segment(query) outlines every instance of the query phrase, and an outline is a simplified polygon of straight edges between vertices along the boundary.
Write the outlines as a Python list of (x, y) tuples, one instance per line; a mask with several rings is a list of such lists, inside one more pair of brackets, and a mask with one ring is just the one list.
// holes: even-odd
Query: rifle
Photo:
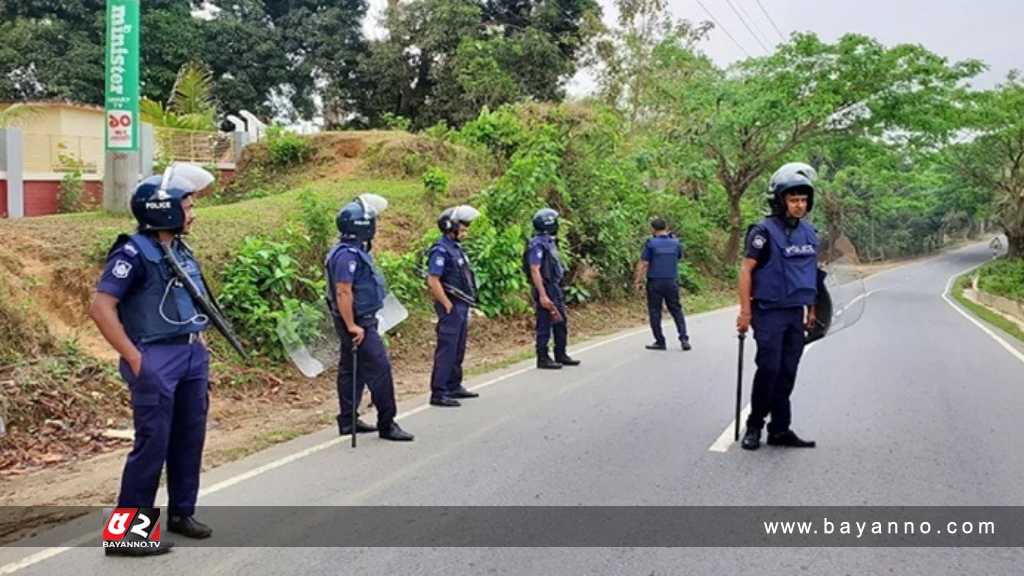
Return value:
[[(164, 254), (164, 258), (179, 281), (189, 294), (193, 301), (231, 345), (244, 359), (248, 359), (248, 355), (224, 315), (211, 291), (208, 296), (199, 289), (182, 267), (175, 256), (170, 246), (157, 242)], [(185, 248), (191, 252), (190, 248), (179, 238)], [(204, 284), (208, 287), (205, 277), (201, 277)]]
[(448, 284), (442, 283), (442, 287), (446, 293), (458, 300), (472, 307), (476, 308), (476, 302), (474, 297)]

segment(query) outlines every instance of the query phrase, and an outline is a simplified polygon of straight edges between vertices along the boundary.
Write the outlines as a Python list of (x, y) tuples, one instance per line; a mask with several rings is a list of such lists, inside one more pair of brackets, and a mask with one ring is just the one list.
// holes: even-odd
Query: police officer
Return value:
[[(335, 220), (341, 237), (327, 255), (325, 265), (327, 276), (327, 301), (340, 342), (340, 354), (337, 381), (340, 409), (337, 419), (340, 435), (378, 431), (380, 438), (396, 441), (412, 441), (414, 437), (400, 428), (394, 420), (397, 411), (390, 361), (377, 327), (376, 313), (383, 307), (386, 291), (383, 277), (375, 266), (370, 252), (376, 228), (376, 217), (388, 206), (385, 198), (372, 194), (364, 194), (342, 207)], [(364, 385), (369, 388), (377, 411), (377, 427), (369, 425), (360, 420), (356, 420), (356, 431), (352, 430), (352, 414), (359, 406)], [(353, 399), (353, 350), (355, 346), (358, 364), (358, 389)]]
[[(213, 530), (193, 517), (197, 498), (208, 407), (209, 353), (201, 335), (209, 323), (164, 259), (164, 246), (168, 248), (201, 292), (206, 292), (197, 260), (179, 237), (188, 234), (194, 221), (193, 196), (213, 182), (212, 174), (196, 166), (174, 164), (161, 176), (146, 177), (135, 189), (129, 205), (139, 227), (134, 235), (120, 235), (110, 250), (89, 311), (100, 332), (120, 356), (120, 373), (130, 390), (134, 427), (134, 445), (125, 462), (118, 500), (118, 507), (153, 507), (162, 469), (166, 461), (169, 517), (167, 530), (192, 538), (208, 538)], [(166, 553), (174, 544), (164, 538), (158, 548), (106, 549), (106, 553), (137, 556)]]
[(790, 429), (791, 417), (789, 398), (795, 383), (798, 366), (804, 347), (805, 330), (814, 326), (816, 312), (818, 239), (814, 228), (802, 219), (813, 207), (815, 170), (806, 164), (792, 163), (780, 168), (770, 179), (768, 198), (772, 213), (749, 230), (746, 240), (746, 251), (739, 277), (740, 312), (737, 321), (737, 330), (744, 335), (752, 325), (757, 346), (755, 361), (757, 367), (752, 388), (751, 410), (742, 442), (743, 449), (754, 450), (759, 448), (763, 421), (770, 415), (767, 444), (794, 447), (815, 447), (815, 442), (801, 439)]
[(689, 341), (684, 314), (679, 301), (678, 265), (683, 255), (682, 245), (676, 237), (668, 232), (665, 220), (661, 218), (655, 218), (651, 221), (652, 237), (646, 241), (636, 270), (635, 287), (639, 292), (644, 276), (647, 280), (646, 293), (651, 328), (655, 339), (654, 343), (645, 347), (651, 350), (666, 350), (666, 344), (661, 324), (661, 310), (663, 301), (675, 321), (678, 336), (684, 351), (689, 351), (692, 347)]
[[(541, 369), (559, 369), (563, 366), (579, 366), (580, 361), (570, 358), (567, 353), (567, 316), (561, 284), (565, 271), (561, 263), (557, 244), (558, 212), (548, 207), (537, 211), (532, 220), (534, 235), (528, 244), (524, 255), (532, 287), (531, 291), (536, 313), (536, 343), (537, 367)], [(554, 338), (554, 360), (548, 355), (548, 343), (553, 332)]]
[(438, 319), (436, 331), (437, 341), (431, 378), (431, 405), (447, 407), (461, 406), (457, 399), (475, 398), (480, 395), (462, 387), (462, 365), (466, 349), (470, 308), (475, 302), (476, 282), (467, 257), (459, 242), (465, 238), (469, 225), (480, 215), (477, 210), (467, 205), (460, 205), (443, 211), (436, 222), (443, 235), (431, 248), (428, 254), (428, 285), (435, 301), (434, 306)]

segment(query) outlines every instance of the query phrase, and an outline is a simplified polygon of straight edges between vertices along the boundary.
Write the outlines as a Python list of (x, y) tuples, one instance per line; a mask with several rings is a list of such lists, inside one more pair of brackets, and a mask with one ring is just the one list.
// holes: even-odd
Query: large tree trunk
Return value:
[(742, 230), (742, 218), (740, 204), (743, 193), (746, 189), (736, 189), (726, 188), (729, 199), (730, 217), (730, 223), (729, 236), (725, 252), (723, 256), (723, 262), (729, 264), (733, 264), (738, 261)]
[(1006, 231), (1007, 241), (1007, 257), (1013, 259), (1019, 259), (1024, 258), (1024, 233), (1020, 234), (1013, 234), (1009, 231)]

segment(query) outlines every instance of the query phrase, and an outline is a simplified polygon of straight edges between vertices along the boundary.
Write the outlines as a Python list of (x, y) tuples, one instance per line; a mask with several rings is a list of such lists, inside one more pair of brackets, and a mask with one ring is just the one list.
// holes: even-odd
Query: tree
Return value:
[[(599, 81), (601, 98), (605, 103), (623, 109), (631, 122), (636, 123), (648, 99), (656, 62), (656, 53), (661, 46), (682, 47), (685, 54), (693, 54), (697, 44), (704, 39), (712, 26), (707, 21), (696, 25), (688, 21), (675, 19), (668, 10), (667, 0), (616, 0), (616, 6), (619, 12), (618, 27), (602, 34), (595, 44), (595, 63), (599, 65)], [(691, 66), (676, 67), (677, 73), (689, 70)]]
[(801, 146), (827, 135), (859, 135), (892, 138), (913, 146), (934, 145), (957, 128), (956, 100), (963, 95), (962, 81), (977, 74), (983, 66), (974, 60), (951, 64), (920, 46), (904, 45), (887, 48), (865, 36), (847, 34), (833, 44), (824, 43), (812, 34), (797, 34), (770, 56), (745, 60), (725, 71), (705, 66), (681, 78), (670, 65), (688, 51), (685, 46), (665, 47), (659, 51), (658, 74), (650, 105), (657, 114), (669, 119), (677, 137), (713, 163), (715, 175), (728, 197), (730, 217), (728, 242), (724, 254), (726, 261), (735, 262), (743, 226), (740, 202), (749, 187), (785, 161), (793, 159)]
[(324, 107), (328, 109), (344, 107), (351, 91), (359, 55), (366, 50), (360, 24), (367, 11), (367, 0), (298, 0), (286, 2), (255, 0), (216, 0), (210, 3), (218, 9), (215, 17), (202, 25), (206, 48), (204, 60), (212, 67), (218, 97), (225, 111), (235, 112), (243, 108), (267, 118), (275, 116), (309, 119), (317, 114), (316, 94), (324, 95)]
[(992, 212), (1008, 238), (1008, 256), (1012, 258), (1024, 258), (1024, 85), (1018, 72), (1012, 72), (1004, 83), (993, 90), (977, 93), (966, 113), (971, 130), (970, 141), (954, 144), (948, 151), (949, 164), (958, 185), (991, 204)]
[(191, 62), (186, 64), (179, 70), (166, 107), (162, 103), (143, 97), (139, 107), (143, 120), (159, 127), (190, 130), (216, 130), (217, 107), (212, 95), (212, 75), (205, 66), (196, 62)]
[(596, 0), (494, 0), (487, 2), (467, 2), (463, 0), (413, 0), (407, 3), (390, 5), (387, 17), (388, 35), (385, 39), (370, 42), (366, 53), (360, 62), (358, 81), (352, 84), (351, 101), (355, 110), (369, 125), (381, 125), (387, 114), (411, 119), (414, 128), (424, 128), (440, 121), (457, 126), (475, 117), (484, 106), (494, 107), (528, 98), (548, 101), (564, 99), (564, 85), (575, 72), (577, 59), (593, 34), (601, 12)]
[[(103, 104), (104, 68), (105, 3), (98, 0), (75, 1), (59, 0), (52, 2), (11, 2), (0, 4), (3, 21), (0, 25), (0, 99), (30, 100), (45, 99), (65, 99), (82, 103)], [(142, 94), (158, 99), (170, 91), (178, 67), (201, 52), (202, 44), (199, 40), (198, 23), (191, 16), (192, 3), (186, 0), (148, 0), (142, 3), (141, 22), (142, 45), (140, 82)]]

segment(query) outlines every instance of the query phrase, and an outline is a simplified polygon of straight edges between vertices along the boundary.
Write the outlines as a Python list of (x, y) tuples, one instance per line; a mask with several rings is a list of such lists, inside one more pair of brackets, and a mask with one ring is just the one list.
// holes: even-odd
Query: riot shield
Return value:
[[(327, 368), (339, 364), (340, 345), (334, 320), (330, 314), (322, 311), (313, 312), (300, 310), (286, 315), (279, 321), (276, 331), (279, 339), (288, 357), (300, 372), (307, 377), (314, 378), (323, 373)], [(392, 292), (385, 299), (383, 308), (377, 312), (379, 333), (386, 333), (408, 318), (408, 311)]]

